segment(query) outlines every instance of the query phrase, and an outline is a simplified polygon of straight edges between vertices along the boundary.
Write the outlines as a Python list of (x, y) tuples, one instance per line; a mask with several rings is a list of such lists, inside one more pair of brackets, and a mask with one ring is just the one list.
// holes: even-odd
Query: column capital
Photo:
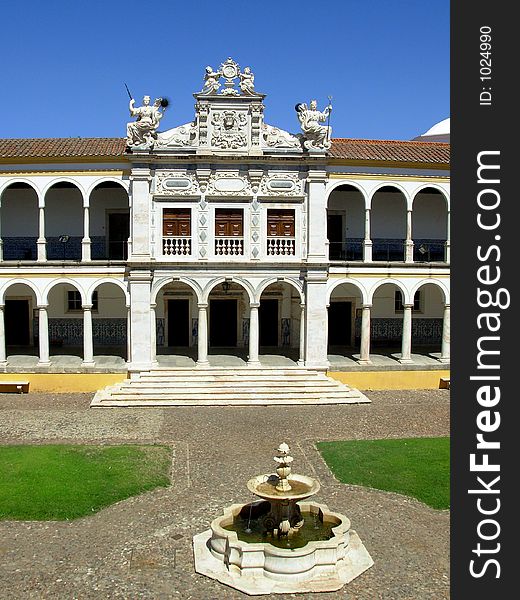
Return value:
[(92, 310), (93, 306), (93, 304), (83, 304), (82, 306), (83, 310), (90, 311)]
[(371, 309), (373, 305), (368, 303), (366, 304), (362, 304), (362, 309)]
[(40, 304), (35, 307), (39, 310), (45, 309), (43, 310), (46, 310), (47, 309), (49, 305), (47, 304)]
[(448, 302), (449, 303), (445, 303), (444, 306), (445, 309), (450, 309), (450, 303)]
[(258, 302), (251, 302), (249, 306), (251, 307), (249, 308), (256, 308), (256, 309), (260, 307), (260, 303)]
[(406, 309), (413, 309), (414, 305), (413, 303), (406, 303), (408, 304), (403, 304), (403, 308)]
[(208, 308), (208, 304), (207, 302), (205, 303), (198, 303), (197, 305), (199, 309), (203, 309), (204, 310)]

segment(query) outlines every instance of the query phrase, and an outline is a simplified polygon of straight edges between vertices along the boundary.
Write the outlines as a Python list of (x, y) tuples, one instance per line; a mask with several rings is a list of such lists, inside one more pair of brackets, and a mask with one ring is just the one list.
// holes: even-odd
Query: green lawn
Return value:
[(44, 445), (40, 446), (0, 446), (0, 519), (33, 520), (67, 520), (93, 513), (115, 502), (160, 486), (166, 486), (170, 484), (171, 448), (156, 445), (142, 446), (127, 445), (119, 446)]
[(414, 497), (435, 509), (447, 509), (450, 505), (450, 446), (448, 437), (440, 438), (424, 438), (319, 442), (318, 448), (330, 469), (341, 482), (395, 492)]

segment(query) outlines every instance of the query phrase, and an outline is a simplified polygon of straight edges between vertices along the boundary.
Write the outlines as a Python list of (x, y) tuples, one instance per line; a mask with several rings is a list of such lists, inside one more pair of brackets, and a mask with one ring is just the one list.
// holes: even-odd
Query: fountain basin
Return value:
[(254, 494), (267, 500), (286, 500), (296, 501), (303, 500), (317, 493), (320, 489), (320, 485), (318, 481), (309, 477), (297, 474), (289, 475), (287, 480), (291, 488), (290, 492), (278, 490), (276, 487), (280, 478), (272, 474), (266, 474), (257, 476), (249, 480), (247, 484), (248, 489)]
[(354, 531), (350, 530), (350, 520), (344, 515), (330, 511), (326, 505), (302, 501), (299, 505), (303, 512), (319, 515), (320, 519), (332, 524), (332, 536), (329, 540), (311, 541), (301, 548), (278, 548), (268, 542), (250, 543), (239, 540), (236, 532), (223, 528), (233, 524), (235, 518), (249, 508), (248, 504), (235, 504), (225, 509), (224, 514), (213, 521), (209, 530), (194, 536), (195, 567), (196, 571), (250, 595), (278, 593), (336, 591), (374, 564), (372, 559)]

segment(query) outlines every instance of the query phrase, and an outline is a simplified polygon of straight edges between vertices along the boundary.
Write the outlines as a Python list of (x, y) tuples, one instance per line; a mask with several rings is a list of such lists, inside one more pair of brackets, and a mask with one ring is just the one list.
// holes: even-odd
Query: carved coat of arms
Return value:
[(245, 114), (232, 110), (224, 110), (213, 114), (211, 123), (213, 127), (211, 142), (212, 146), (223, 149), (236, 149), (247, 146), (247, 133), (246, 135), (247, 118)]

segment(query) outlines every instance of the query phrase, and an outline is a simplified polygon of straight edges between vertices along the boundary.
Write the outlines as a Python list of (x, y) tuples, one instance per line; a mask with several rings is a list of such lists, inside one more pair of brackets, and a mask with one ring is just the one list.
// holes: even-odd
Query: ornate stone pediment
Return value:
[(212, 67), (206, 67), (202, 91), (193, 94), (196, 100), (194, 121), (162, 132), (154, 132), (147, 146), (131, 148), (134, 152), (144, 151), (156, 153), (183, 153), (203, 155), (221, 155), (258, 156), (267, 154), (302, 153), (303, 149), (299, 138), (281, 129), (263, 123), (264, 95), (255, 91), (254, 76), (248, 66), (243, 71), (233, 59), (229, 58), (215, 71)]

